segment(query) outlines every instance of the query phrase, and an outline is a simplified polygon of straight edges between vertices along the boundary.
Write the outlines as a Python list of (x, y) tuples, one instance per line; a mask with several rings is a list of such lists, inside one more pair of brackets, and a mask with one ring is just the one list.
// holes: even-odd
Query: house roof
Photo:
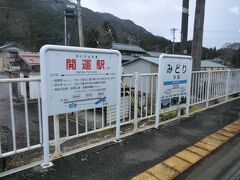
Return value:
[(138, 60), (143, 60), (154, 64), (158, 65), (159, 58), (154, 57), (150, 57), (143, 56), (139, 57), (131, 61), (124, 63), (122, 64), (124, 65), (134, 62)]
[(129, 55), (122, 55), (122, 60), (128, 61), (132, 61), (133, 60), (137, 58)]
[(163, 53), (157, 52), (148, 52), (146, 53), (152, 57), (158, 57)]
[(17, 52), (22, 51), (22, 49), (21, 49), (17, 47), (16, 47), (14, 43), (8, 43), (10, 44), (6, 44), (2, 46), (0, 46), (0, 51)]
[[(221, 64), (214, 62), (211, 60), (202, 60), (201, 63), (201, 67), (206, 68), (226, 68), (228, 67)], [(158, 57), (149, 57), (141, 56), (143, 57), (139, 57), (131, 61), (127, 62), (122, 65), (124, 65), (134, 62), (138, 60), (142, 60), (158, 65), (159, 59)]]
[(212, 60), (202, 60), (201, 63), (201, 67), (206, 68), (225, 68), (228, 67), (221, 64), (217, 63)]
[(137, 45), (126, 44), (116, 43), (112, 43), (111, 49), (123, 51), (125, 50), (126, 51), (130, 51), (139, 52), (146, 53), (146, 51), (144, 49)]
[(39, 53), (27, 52), (23, 53), (18, 53), (19, 57), (29, 65), (32, 66), (40, 65)]

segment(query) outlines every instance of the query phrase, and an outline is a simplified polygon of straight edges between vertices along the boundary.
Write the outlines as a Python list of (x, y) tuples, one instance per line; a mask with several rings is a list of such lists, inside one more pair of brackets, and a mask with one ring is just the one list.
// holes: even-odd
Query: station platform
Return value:
[[(5, 177), (2, 179), (11, 180), (16, 179), (21, 180), (26, 179), (63, 180), (67, 179), (80, 180), (102, 180), (151, 179), (206, 179), (235, 179), (239, 178), (240, 160), (240, 124), (240, 100), (236, 100), (195, 114), (190, 117), (176, 121), (160, 127), (158, 130), (154, 129), (148, 130), (125, 138), (119, 143), (110, 143), (53, 161), (54, 166), (44, 171), (41, 167), (36, 167), (14, 174)], [(166, 168), (171, 170), (166, 174), (161, 174), (161, 168)], [(179, 164), (178, 168), (173, 165)]]

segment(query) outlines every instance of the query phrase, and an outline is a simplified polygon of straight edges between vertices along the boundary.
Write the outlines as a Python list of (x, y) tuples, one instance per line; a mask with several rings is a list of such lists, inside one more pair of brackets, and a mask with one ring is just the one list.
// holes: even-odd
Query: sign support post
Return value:
[(43, 92), (47, 92), (47, 88), (46, 79), (47, 78), (45, 73), (42, 73), (42, 69), (44, 69), (46, 65), (46, 56), (45, 58), (46, 47), (42, 47), (40, 51), (40, 56), (41, 80), (41, 89), (42, 95), (41, 93), (42, 99), (42, 113), (43, 137), (43, 149), (44, 161), (42, 165), (41, 163), (42, 168), (48, 168), (54, 165), (53, 164), (49, 159), (50, 157), (49, 150), (49, 130), (48, 121), (47, 104), (47, 94)]

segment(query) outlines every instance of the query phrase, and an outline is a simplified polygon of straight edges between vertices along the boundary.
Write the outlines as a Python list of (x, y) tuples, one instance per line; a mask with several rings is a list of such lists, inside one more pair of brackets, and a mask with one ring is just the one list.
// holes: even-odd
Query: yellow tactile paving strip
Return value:
[(207, 156), (226, 142), (232, 138), (239, 133), (240, 133), (240, 120), (237, 120), (230, 124), (225, 126), (224, 128), (218, 131), (217, 132), (206, 137), (201, 140), (193, 145), (181, 151), (169, 158), (154, 166), (150, 168), (144, 172), (132, 178), (132, 180), (169, 180), (173, 179), (198, 162)]

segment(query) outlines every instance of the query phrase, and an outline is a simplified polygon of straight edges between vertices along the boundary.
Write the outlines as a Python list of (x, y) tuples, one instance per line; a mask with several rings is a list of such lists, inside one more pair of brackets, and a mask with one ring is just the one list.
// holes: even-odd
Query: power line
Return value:
[(87, 26), (90, 30), (90, 32), (92, 36), (98, 45), (99, 45), (99, 42), (93, 32), (89, 25), (86, 23), (84, 24), (87, 25)]
[[(203, 30), (203, 32), (214, 33), (233, 33), (240, 34), (240, 29), (238, 30)], [(163, 30), (160, 28), (155, 28), (147, 27), (147, 29), (156, 30), (160, 33), (165, 34), (169, 32), (168, 30)], [(194, 29), (189, 29), (187, 30), (192, 32), (193, 30)]]
[(103, 16), (107, 24), (108, 28), (108, 30), (111, 36), (112, 42), (114, 42), (113, 34), (112, 33), (109, 22), (107, 19), (107, 17), (105, 15), (101, 1), (99, 0), (99, 3), (103, 13)]

